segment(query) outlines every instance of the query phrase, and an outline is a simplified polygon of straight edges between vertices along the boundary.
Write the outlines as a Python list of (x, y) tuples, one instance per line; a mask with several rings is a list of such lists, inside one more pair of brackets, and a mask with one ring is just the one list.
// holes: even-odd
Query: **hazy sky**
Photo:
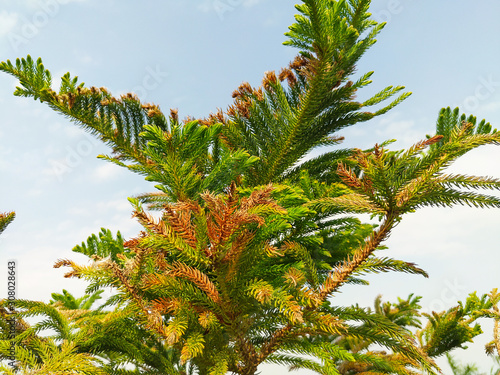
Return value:
[[(164, 111), (178, 107), (180, 116), (202, 116), (230, 104), (232, 91), (244, 80), (258, 87), (265, 70), (277, 70), (294, 58), (296, 51), (281, 44), (295, 13), (292, 0), (186, 0), (182, 1), (44, 0), (0, 0), (0, 61), (26, 56), (41, 57), (56, 79), (69, 70), (88, 85), (105, 86), (116, 94), (134, 91), (144, 100), (157, 103)], [(0, 80), (0, 211), (16, 210), (17, 218), (0, 238), (0, 279), (6, 280), (7, 259), (17, 259), (19, 264), (18, 298), (48, 301), (51, 293), (66, 289), (79, 296), (86, 284), (76, 280), (63, 278), (64, 270), (51, 268), (56, 259), (67, 258), (82, 262), (87, 259), (71, 252), (72, 247), (104, 227), (121, 232), (127, 237), (136, 235), (140, 227), (130, 217), (132, 210), (125, 198), (154, 189), (139, 176), (97, 159), (96, 155), (109, 152), (107, 148), (44, 105), (32, 100), (14, 97), (15, 79), (2, 73)], [(388, 22), (386, 28), (358, 66), (358, 75), (374, 70), (373, 84), (358, 94), (364, 98), (389, 85), (405, 85), (414, 95), (385, 116), (343, 131), (347, 146), (366, 148), (390, 138), (399, 140), (392, 148), (404, 148), (433, 132), (439, 108), (459, 105), (463, 111), (486, 119), (500, 129), (500, 22), (500, 3), (496, 0), (469, 1), (461, 0), (374, 0), (371, 8), (376, 20)], [(498, 285), (500, 211), (459, 208), (450, 209), (426, 209), (406, 217), (387, 243), (387, 255), (414, 262), (430, 273), (430, 278), (397, 274), (374, 275), (370, 287), (350, 286), (335, 298), (337, 302), (370, 305), (379, 292), (388, 300), (413, 293), (423, 296), (422, 305), (427, 310), (448, 308), (474, 290), (483, 295)], [(464, 173), (500, 177), (499, 149), (485, 146), (461, 160), (451, 168)], [(492, 324), (484, 323), (485, 331), (467, 351), (457, 350), (454, 355), (462, 361), (475, 361), (488, 373), (493, 363), (484, 353), (483, 345), (492, 338)], [(262, 373), (285, 374), (265, 366)], [(1, 281), (0, 294), (7, 295)]]

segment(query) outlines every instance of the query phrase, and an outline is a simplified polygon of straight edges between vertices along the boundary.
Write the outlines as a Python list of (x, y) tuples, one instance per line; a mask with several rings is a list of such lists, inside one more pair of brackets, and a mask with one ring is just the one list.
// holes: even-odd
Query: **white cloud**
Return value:
[(108, 163), (105, 164), (101, 166), (96, 169), (93, 175), (93, 178), (99, 181), (110, 180), (114, 179), (119, 176), (124, 169), (124, 168), (108, 162)]
[(481, 105), (481, 110), (485, 112), (492, 113), (498, 113), (500, 110), (500, 101), (493, 101), (495, 102), (491, 102), (482, 106)]
[(57, 5), (62, 6), (72, 3), (79, 3), (89, 1), (87, 0), (57, 0), (53, 1), (43, 0), (23, 0), (24, 4), (27, 8), (36, 9), (43, 8), (45, 4), (50, 3), (57, 3)]
[(19, 17), (20, 16), (16, 13), (12, 12), (8, 12), (4, 10), (0, 12), (0, 37), (4, 37), (5, 36), (14, 29), (14, 28), (17, 24)]
[(396, 150), (408, 147), (425, 138), (426, 133), (430, 133), (417, 124), (416, 120), (404, 118), (402, 113), (396, 112), (387, 115), (377, 122), (350, 127), (342, 130), (340, 134), (344, 136), (346, 140), (343, 147), (348, 147), (369, 148), (373, 147), (375, 143), (380, 143), (387, 140), (394, 139), (397, 141), (388, 146), (389, 149)]
[(101, 202), (97, 205), (100, 209), (116, 211), (123, 212), (130, 212), (132, 211), (132, 207), (129, 201), (125, 199), (116, 199), (118, 200), (113, 200)]
[(261, 3), (264, 0), (244, 0), (243, 3), (244, 6), (248, 8), (255, 6)]
[(481, 176), (494, 176), (500, 179), (500, 163), (497, 162), (500, 160), (500, 147), (493, 145), (486, 145), (488, 146), (483, 146), (471, 151), (457, 160), (448, 170), (449, 173), (456, 173)]
[(242, 6), (246, 8), (250, 8), (260, 4), (264, 0), (205, 0), (196, 7), (199, 11), (207, 13), (212, 11), (226, 13), (224, 12), (234, 10), (240, 6)]
[(391, 146), (392, 149), (411, 146), (412, 145), (425, 137), (421, 129), (416, 128), (414, 120), (400, 119), (400, 113), (393, 113), (380, 120), (379, 124), (376, 127), (375, 133), (385, 139), (396, 139), (397, 141), (398, 147)]

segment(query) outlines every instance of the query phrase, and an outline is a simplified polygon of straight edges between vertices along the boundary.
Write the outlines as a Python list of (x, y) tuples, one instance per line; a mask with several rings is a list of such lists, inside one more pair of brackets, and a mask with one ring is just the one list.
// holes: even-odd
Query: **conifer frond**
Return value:
[(50, 301), (50, 304), (61, 306), (67, 309), (78, 310), (86, 310), (90, 309), (97, 300), (102, 298), (101, 295), (104, 291), (103, 290), (99, 290), (91, 294), (87, 294), (77, 299), (70, 293), (67, 290), (63, 289), (63, 293), (52, 293), (51, 296), (54, 299)]
[(488, 315), (487, 311), (492, 305), (486, 294), (480, 298), (476, 296), (476, 293), (471, 293), (464, 303), (459, 301), (458, 306), (452, 307), (446, 311), (421, 314), (428, 318), (427, 326), (417, 332), (416, 336), (424, 350), (431, 356), (436, 357), (441, 355), (449, 351), (453, 348), (465, 348), (464, 344), (471, 342), (474, 337), (482, 333), (480, 325), (474, 322), (478, 317)]
[(381, 258), (375, 257), (370, 257), (362, 264), (352, 273), (353, 276), (362, 274), (367, 273), (372, 273), (389, 272), (393, 271), (406, 273), (424, 275), (422, 276), (428, 277), (428, 274), (422, 269), (418, 267), (413, 263), (411, 263), (385, 257)]
[(303, 322), (303, 315), (301, 307), (298, 302), (294, 299), (292, 295), (288, 294), (285, 290), (281, 291), (275, 291), (272, 298), (274, 303), (288, 318), (292, 323), (299, 323)]
[(352, 273), (366, 261), (370, 256), (382, 243), (389, 235), (396, 222), (397, 217), (393, 213), (389, 213), (379, 228), (371, 234), (369, 238), (364, 242), (360, 246), (352, 255), (334, 267), (320, 288), (320, 295), (323, 300), (343, 284), (345, 283)]
[(84, 353), (75, 353), (75, 348), (73, 343), (63, 342), (61, 346), (57, 347), (53, 342), (44, 342), (38, 341), (33, 344), (36, 354), (40, 356), (42, 363), (34, 366), (21, 364), (20, 370), (31, 375), (53, 374), (70, 375), (76, 374), (87, 375), (106, 375), (102, 368), (96, 366), (96, 362), (95, 358), (88, 354)]
[[(146, 248), (150, 247), (149, 243), (154, 242), (157, 249), (161, 249), (161, 252), (165, 254), (174, 253), (180, 255), (182, 260), (190, 262), (208, 264), (210, 261), (200, 248), (196, 246), (196, 240), (193, 236), (192, 229), (188, 226), (190, 215), (186, 213), (186, 217), (182, 221), (173, 213), (176, 207), (175, 205), (171, 206), (166, 206), (164, 217), (157, 220), (153, 217), (144, 211), (142, 207), (136, 199), (129, 198), (129, 201), (134, 205), (135, 209), (133, 216), (154, 235), (145, 237), (138, 240), (139, 247)], [(187, 207), (187, 212), (194, 207), (198, 211), (198, 206), (194, 206), (188, 202), (186, 206), (181, 202), (178, 204), (180, 208)], [(171, 215), (174, 219), (171, 223), (169, 219)], [(169, 209), (171, 213), (168, 213)]]
[(164, 206), (163, 216), (163, 220), (168, 222), (174, 231), (190, 246), (194, 248), (197, 246), (197, 240), (195, 231), (191, 221), (191, 216), (189, 213), (189, 209), (199, 213), (200, 208), (197, 204), (186, 202), (173, 206), (168, 204)]
[(13, 212), (9, 212), (5, 213), (0, 213), (0, 234), (3, 233), (3, 232), (9, 224), (13, 221), (15, 217), (15, 213)]
[(210, 280), (208, 276), (197, 269), (186, 265), (179, 262), (174, 262), (167, 270), (166, 274), (171, 276), (184, 278), (192, 282), (200, 289), (205, 292), (214, 303), (220, 303), (220, 297), (216, 287)]
[[(245, 148), (251, 155), (261, 158), (246, 175), (247, 184), (257, 185), (281, 180), (286, 177), (296, 176), (298, 171), (306, 169), (299, 162), (309, 151), (326, 143), (338, 142), (338, 137), (332, 138), (333, 134), (347, 126), (368, 120), (387, 111), (406, 98), (410, 94), (403, 94), (389, 104), (375, 112), (364, 112), (364, 107), (375, 105), (392, 97), (403, 90), (402, 86), (388, 87), (363, 103), (354, 101), (357, 90), (369, 84), (371, 73), (366, 74), (354, 83), (349, 80), (359, 59), (374, 42), (376, 36), (384, 26), (370, 19), (368, 11), (369, 1), (350, 2), (321, 0), (317, 1), (307, 1), (295, 7), (301, 14), (297, 15), (295, 24), (290, 27), (285, 44), (300, 48), (301, 54), (276, 77), (274, 72), (266, 72), (261, 88), (255, 89), (245, 82), (233, 93), (234, 103), (227, 111), (228, 119), (224, 124), (224, 141), (232, 148)], [(307, 164), (311, 173), (319, 178), (324, 171), (318, 166), (326, 164), (321, 157)], [(350, 152), (344, 149), (338, 156)], [(334, 178), (332, 173), (328, 178)]]
[(228, 359), (223, 356), (219, 355), (215, 357), (214, 365), (210, 370), (209, 375), (226, 375), (229, 369), (228, 363)]
[(185, 343), (181, 351), (181, 364), (185, 363), (189, 359), (193, 358), (202, 353), (205, 345), (205, 341), (201, 333), (195, 333), (187, 338)]
[(307, 320), (313, 323), (314, 330), (319, 334), (329, 334), (338, 335), (346, 331), (346, 326), (344, 321), (340, 319), (337, 315), (327, 312), (315, 311), (309, 310), (305, 310), (305, 316)]
[[(29, 55), (24, 59), (17, 59), (14, 64), (8, 60), (0, 64), (0, 70), (12, 75), (18, 79), (21, 84), (15, 91), (14, 95), (29, 97), (45, 102), (53, 109), (62, 114), (109, 145), (113, 151), (113, 156), (101, 156), (106, 160), (145, 176), (151, 181), (160, 182), (158, 188), (167, 195), (170, 201), (198, 198), (198, 194), (205, 189), (219, 192), (239, 175), (258, 160), (240, 147), (231, 150), (219, 145), (219, 138), (223, 125), (216, 123), (205, 125), (197, 121), (188, 121), (181, 124), (174, 115), (167, 119), (157, 105), (141, 103), (137, 96), (129, 93), (118, 98), (113, 97), (105, 88), (85, 87), (67, 73), (62, 77), (59, 93), (51, 89), (51, 74), (44, 66), (40, 58), (35, 62)], [(212, 155), (211, 150), (215, 144), (216, 151), (217, 155)]]
[(382, 303), (381, 295), (377, 296), (374, 305), (374, 312), (383, 315), (389, 319), (390, 321), (395, 323), (401, 327), (408, 329), (411, 327), (421, 328), (421, 323), (419, 319), (421, 315), (419, 311), (421, 307), (419, 304), (421, 297), (410, 294), (407, 299), (398, 298), (398, 302), (394, 303), (388, 302)]
[(119, 255), (125, 255), (129, 253), (123, 245), (124, 241), (120, 232), (117, 231), (116, 240), (110, 230), (101, 227), (101, 232), (97, 235), (94, 234), (88, 237), (87, 241), (78, 246), (75, 246), (72, 251), (86, 255), (91, 258), (100, 259), (109, 257), (112, 260), (118, 262), (119, 260)]
[(188, 322), (186, 317), (181, 316), (177, 316), (172, 320), (168, 323), (163, 332), (163, 335), (166, 340), (167, 344), (172, 345), (179, 341), (180, 338), (184, 333), (188, 327)]
[[(20, 328), (14, 338), (10, 340), (2, 340), (0, 347), (0, 359), (9, 357), (11, 343), (16, 345), (16, 359), (19, 371), (28, 374), (83, 374), (104, 375), (105, 373), (98, 363), (99, 362), (95, 356), (88, 353), (78, 352), (83, 337), (79, 323), (83, 321), (88, 322), (101, 314), (97, 311), (67, 309), (55, 304), (22, 300), (12, 302), (16, 307), (16, 319)], [(31, 326), (24, 321), (25, 317), (44, 317), (44, 319)], [(41, 338), (37, 333), (44, 330), (52, 330), (53, 336)], [(0, 321), (5, 317), (1, 316)]]
[(282, 178), (284, 180), (297, 181), (300, 177), (302, 173), (307, 172), (316, 179), (321, 182), (332, 183), (340, 181), (337, 174), (337, 164), (342, 161), (345, 162), (348, 157), (352, 155), (352, 151), (348, 149), (333, 150), (335, 151), (326, 152), (318, 156), (303, 162), (299, 165), (285, 171)]
[[(475, 189), (499, 189), (500, 181), (495, 178), (444, 174), (444, 170), (455, 160), (469, 151), (482, 145), (500, 143), (499, 132), (486, 132), (491, 128), (486, 126), (475, 128), (474, 122), (455, 124), (452, 128), (443, 126), (441, 130), (446, 131), (446, 135), (439, 134), (417, 143), (406, 151), (390, 152), (376, 146), (372, 152), (357, 151), (352, 158), (363, 173), (359, 175), (341, 163), (338, 168), (339, 176), (354, 192), (362, 197), (356, 202), (361, 212), (365, 209), (370, 210), (372, 214), (395, 212), (399, 215), (410, 212), (419, 207), (430, 206), (451, 206), (458, 204), (480, 207), (500, 207), (500, 200), (496, 197), (478, 193), (474, 191), (455, 190), (456, 188)], [(440, 122), (445, 122), (441, 113)], [(342, 201), (342, 197), (334, 199)]]
[[(288, 365), (290, 370), (298, 370), (306, 368), (322, 374), (338, 373), (343, 374), (357, 373), (364, 374), (393, 374), (416, 375), (416, 370), (421, 369), (419, 359), (414, 359), (403, 356), (397, 353), (387, 353), (381, 350), (373, 351), (360, 350), (352, 348), (346, 345), (345, 338), (337, 339), (333, 342), (326, 342), (312, 338), (308, 340), (301, 339), (283, 346), (284, 351), (269, 356), (268, 361), (272, 363), (278, 363), (284, 365)], [(313, 356), (318, 360), (304, 359), (304, 356)], [(432, 369), (428, 373), (435, 373)]]
[(9, 60), (0, 64), (0, 70), (12, 75), (19, 80), (21, 87), (17, 87), (14, 94), (18, 96), (31, 97), (42, 102), (47, 102), (50, 107), (73, 120), (93, 134), (98, 136), (105, 142), (111, 145), (124, 158), (144, 158), (137, 152), (143, 143), (139, 138), (139, 134), (142, 130), (142, 126), (151, 121), (149, 116), (167, 130), (166, 120), (150, 106), (143, 108), (138, 98), (131, 94), (125, 95), (118, 99), (111, 96), (106, 89), (93, 87), (85, 88), (83, 83), (79, 84), (77, 77), (71, 78), (68, 72), (62, 77), (59, 93), (54, 92), (51, 88), (52, 81), (50, 72), (46, 69), (40, 59), (34, 61), (29, 55), (24, 59), (19, 59), (13, 64)]
[[(328, 200), (330, 204), (336, 204), (341, 208), (348, 205), (350, 210), (356, 212), (367, 212), (384, 217), (383, 223), (359, 249), (352, 256), (334, 268), (321, 287), (321, 294), (324, 298), (342, 284), (350, 274), (363, 264), (389, 234), (394, 225), (400, 220), (402, 215), (424, 206), (449, 206), (460, 204), (478, 207), (500, 207), (500, 198), (472, 192), (453, 190), (453, 186), (473, 188), (483, 187), (496, 188), (500, 187), (496, 179), (459, 176), (446, 176), (441, 173), (453, 160), (474, 148), (484, 144), (498, 143), (500, 139), (497, 133), (487, 134), (469, 134), (467, 130), (472, 128), (465, 123), (451, 135), (448, 142), (437, 148), (424, 152), (430, 146), (435, 145), (442, 140), (444, 136), (438, 135), (416, 144), (406, 151), (396, 152), (388, 152), (376, 145), (372, 152), (356, 151), (352, 157), (362, 173), (358, 175), (351, 169), (340, 163), (338, 169), (339, 176), (355, 195), (347, 194), (345, 198), (337, 197)], [(349, 201), (350, 196), (357, 198)]]
[(431, 148), (438, 148), (452, 139), (457, 133), (457, 129), (461, 128), (465, 124), (470, 124), (465, 131), (466, 135), (481, 134), (487, 134), (496, 133), (498, 130), (492, 128), (491, 124), (484, 119), (477, 124), (477, 117), (470, 115), (460, 114), (460, 111), (458, 107), (452, 110), (450, 107), (442, 108), (439, 113), (436, 125), (436, 133), (444, 137), (435, 146), (431, 146)]
[(335, 210), (340, 213), (344, 212), (347, 213), (362, 213), (379, 214), (384, 213), (382, 209), (372, 202), (365, 195), (354, 193), (350, 193), (338, 197), (318, 199), (313, 201), (309, 204), (311, 208), (322, 211)]

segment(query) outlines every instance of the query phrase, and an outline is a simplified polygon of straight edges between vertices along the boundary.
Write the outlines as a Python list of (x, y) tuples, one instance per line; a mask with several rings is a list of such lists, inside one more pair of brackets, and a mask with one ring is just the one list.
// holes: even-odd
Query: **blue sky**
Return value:
[[(26, 56), (41, 57), (56, 79), (69, 70), (87, 84), (106, 87), (116, 94), (134, 91), (144, 100), (157, 103), (164, 111), (178, 107), (180, 116), (204, 116), (218, 107), (225, 108), (230, 104), (232, 91), (244, 80), (258, 86), (265, 71), (279, 69), (295, 56), (296, 50), (281, 45), (287, 28), (293, 21), (294, 0), (188, 0), (182, 1), (44, 0), (0, 1), (0, 61)], [(0, 238), (0, 278), (5, 279), (7, 259), (14, 258), (19, 262), (19, 297), (47, 301), (51, 292), (60, 292), (63, 287), (79, 295), (85, 286), (82, 282), (62, 278), (64, 271), (51, 268), (56, 259), (69, 258), (82, 262), (86, 259), (71, 252), (71, 248), (102, 228), (121, 231), (126, 237), (135, 235), (140, 227), (130, 218), (131, 210), (125, 198), (154, 189), (141, 178), (95, 158), (99, 154), (108, 152), (107, 148), (41, 103), (12, 96), (16, 83), (12, 77), (0, 74), (0, 211), (17, 210), (17, 219)], [(373, 84), (358, 95), (363, 98), (389, 85), (405, 85), (414, 95), (384, 117), (345, 130), (346, 146), (366, 148), (390, 138), (397, 138), (393, 148), (406, 147), (432, 133), (439, 108), (459, 105), (463, 111), (486, 119), (500, 129), (500, 22), (500, 3), (496, 0), (471, 1), (373, 0), (371, 9), (375, 19), (387, 22), (387, 26), (358, 66), (358, 74), (374, 70)], [(426, 209), (406, 217), (387, 242), (389, 255), (417, 263), (430, 273), (430, 278), (393, 274), (372, 276), (370, 287), (347, 287), (336, 297), (338, 302), (370, 305), (379, 292), (388, 300), (413, 293), (423, 296), (422, 305), (427, 310), (448, 308), (474, 290), (481, 294), (500, 286), (498, 273), (500, 212), (493, 210), (459, 209)], [(500, 177), (500, 149), (485, 146), (451, 166), (454, 172)], [(485, 331), (468, 350), (453, 353), (462, 361), (474, 361), (488, 372), (492, 363), (483, 353), (483, 344), (491, 339), (492, 325), (484, 323)], [(285, 373), (263, 366), (263, 373)]]

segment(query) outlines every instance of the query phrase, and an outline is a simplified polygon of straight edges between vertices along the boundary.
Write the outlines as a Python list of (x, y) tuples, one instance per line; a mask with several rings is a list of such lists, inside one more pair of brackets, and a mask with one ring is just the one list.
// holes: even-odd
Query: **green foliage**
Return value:
[(497, 304), (500, 298), (495, 288), (491, 293), (478, 297), (475, 292), (470, 294), (465, 302), (458, 302), (457, 306), (442, 312), (434, 312), (431, 314), (422, 314), (429, 319), (427, 326), (423, 329), (417, 332), (417, 337), (421, 345), (430, 356), (439, 356), (447, 353), (455, 348), (467, 348), (464, 344), (468, 342), (472, 342), (474, 337), (482, 333), (480, 325), (476, 322), (478, 318), (485, 317), (493, 318), (495, 320), (494, 341), (487, 345), (487, 350), (491, 355), (498, 340), (498, 335), (496, 331), (499, 317)]
[(500, 356), (500, 311), (498, 305), (500, 301), (500, 295), (497, 288), (494, 288), (489, 294), (485, 294), (480, 298), (474, 293), (469, 296), (466, 301), (466, 306), (473, 306), (474, 308), (473, 318), (476, 319), (483, 317), (493, 319), (494, 323), (493, 334), (493, 340), (486, 345), (485, 350), (487, 354)]
[(376, 112), (367, 112), (365, 108), (378, 104), (403, 90), (402, 86), (388, 87), (364, 102), (353, 101), (358, 90), (371, 83), (369, 79), (373, 72), (365, 74), (355, 82), (349, 80), (355, 70), (355, 65), (361, 57), (375, 42), (375, 38), (384, 25), (369, 19), (368, 7), (370, 2), (366, 1), (307, 1), (295, 7), (302, 14), (296, 15), (296, 22), (285, 35), (289, 38), (284, 44), (300, 49), (300, 55), (286, 68), (282, 69), (278, 76), (273, 72), (267, 72), (260, 88), (254, 89), (247, 83), (242, 84), (233, 94), (235, 102), (229, 110), (224, 132), (225, 139), (232, 148), (245, 148), (252, 155), (259, 157), (259, 161), (245, 174), (245, 181), (253, 186), (287, 178), (296, 179), (302, 170), (308, 170), (316, 178), (326, 181), (338, 180), (332, 172), (336, 160), (340, 160), (349, 155), (350, 150), (339, 150), (325, 153), (300, 166), (300, 159), (316, 147), (336, 145), (343, 139), (331, 135), (348, 126), (365, 121), (386, 112), (406, 98), (410, 94), (403, 94)]
[[(22, 374), (37, 375), (53, 374), (64, 375), (104, 375), (106, 374), (102, 368), (95, 366), (94, 359), (91, 355), (84, 353), (75, 353), (74, 343), (64, 341), (61, 345), (57, 345), (50, 339), (45, 339), (33, 338), (30, 343), (30, 349), (28, 350), (23, 347), (16, 347), (16, 360), (20, 363), (16, 371), (1, 364), (0, 369), (5, 375), (11, 375), (18, 374), (20, 370)], [(3, 352), (5, 348), (4, 343), (0, 343), (0, 351)]]
[(438, 356), (444, 354), (454, 348), (460, 347), (464, 348), (462, 345), (468, 342), (472, 342), (473, 337), (483, 333), (478, 323), (471, 327), (469, 321), (473, 312), (472, 306), (467, 305), (462, 307), (461, 303), (459, 307), (455, 307), (445, 312), (428, 314), (424, 314), (429, 318), (429, 327), (418, 335), (422, 345), (425, 347), (430, 356)]
[(462, 124), (467, 123), (472, 125), (465, 131), (467, 135), (471, 136), (475, 134), (486, 134), (495, 133), (498, 131), (492, 128), (489, 122), (487, 123), (484, 119), (477, 125), (477, 118), (471, 115), (467, 117), (465, 114), (461, 114), (458, 107), (453, 110), (449, 107), (440, 110), (436, 126), (436, 133), (443, 136), (437, 143), (431, 146), (431, 148), (438, 148), (449, 141), (454, 137), (456, 137), (457, 130)]
[(113, 238), (112, 232), (102, 227), (98, 236), (94, 235), (90, 236), (87, 240), (87, 242), (73, 248), (73, 252), (81, 253), (88, 256), (95, 256), (101, 258), (109, 257), (112, 261), (119, 261), (118, 254), (124, 254), (128, 251), (123, 246), (124, 241), (119, 231), (117, 234), (116, 239)]
[(13, 221), (15, 217), (15, 213), (13, 212), (10, 212), (6, 213), (0, 213), (0, 234), (3, 233), (3, 232), (9, 224)]
[(487, 189), (494, 190), (500, 188), (500, 180), (494, 178), (460, 175), (448, 175), (443, 173), (456, 159), (471, 150), (485, 144), (499, 144), (500, 134), (496, 132), (480, 134), (470, 134), (475, 128), (473, 124), (463, 122), (452, 129), (446, 142), (439, 145), (436, 144), (443, 139), (443, 135), (436, 135), (411, 147), (407, 150), (396, 152), (390, 152), (378, 147), (368, 153), (358, 150), (352, 158), (363, 173), (359, 177), (349, 168), (340, 163), (338, 171), (342, 181), (352, 189), (353, 193), (324, 201), (325, 205), (341, 205), (346, 211), (370, 213), (377, 215), (401, 215), (412, 212), (417, 208), (429, 206), (439, 206), (450, 207), (457, 204), (479, 207), (500, 207), (500, 201), (497, 197), (458, 189)]
[[(331, 307), (330, 311), (335, 315), (341, 316), (349, 322), (349, 328), (344, 334), (331, 336), (329, 340), (330, 344), (326, 344), (322, 338), (314, 337), (295, 343), (295, 347), (287, 345), (283, 348), (294, 353), (312, 356), (322, 361), (320, 362), (310, 359), (298, 358), (285, 352), (271, 357), (271, 361), (289, 365), (291, 369), (309, 369), (322, 374), (336, 373), (345, 374), (367, 373), (408, 374), (413, 374), (415, 370), (424, 368), (415, 357), (422, 356), (423, 351), (419, 348), (413, 348), (405, 344), (405, 339), (411, 337), (410, 327), (418, 321), (419, 313), (418, 299), (411, 296), (406, 300), (399, 300), (397, 304), (386, 303), (382, 304), (380, 297), (375, 300), (375, 311), (354, 306), (349, 308), (341, 307)], [(373, 345), (390, 350), (372, 349)], [(427, 358), (427, 363), (433, 363), (431, 359)]]
[[(209, 126), (196, 121), (179, 122), (176, 111), (172, 111), (169, 120), (164, 116), (159, 107), (151, 104), (142, 104), (136, 96), (128, 94), (115, 99), (105, 88), (85, 88), (83, 84), (77, 85), (77, 78), (70, 78), (69, 73), (62, 77), (61, 85), (58, 93), (51, 89), (51, 74), (43, 65), (41, 59), (35, 61), (29, 56), (25, 59), (17, 59), (15, 65), (9, 61), (0, 64), (0, 69), (18, 78), (22, 87), (18, 87), (14, 94), (18, 96), (32, 97), (48, 104), (53, 109), (74, 121), (112, 147), (113, 156), (102, 156), (102, 158), (128, 168), (132, 171), (146, 176), (148, 180), (161, 183), (157, 186), (165, 195), (166, 200), (182, 200), (198, 197), (200, 192), (206, 189), (219, 191), (237, 177), (240, 173), (257, 160), (242, 149), (230, 150), (225, 147), (218, 147), (221, 124)], [(209, 151), (215, 147), (217, 152)]]
[(85, 295), (77, 299), (70, 293), (64, 289), (62, 294), (56, 293), (51, 294), (53, 300), (50, 301), (50, 304), (59, 304), (63, 307), (67, 309), (74, 310), (89, 310), (96, 301), (102, 297), (100, 295), (105, 291), (100, 290), (90, 295)]
[[(437, 358), (445, 354), (455, 374), (478, 374), (477, 365), (459, 365), (450, 354), (451, 351), (460, 348), (464, 349), (463, 343), (482, 332), (476, 321), (478, 317), (488, 316), (493, 312), (492, 307), (497, 296), (494, 291), (480, 298), (474, 293), (470, 294), (465, 303), (459, 302), (457, 306), (445, 311), (430, 314), (421, 313), (419, 302), (421, 298), (412, 294), (406, 299), (398, 298), (397, 303), (383, 302), (380, 295), (375, 300), (373, 313), (370, 309), (362, 309), (358, 307), (342, 308), (342, 316), (358, 323), (355, 328), (350, 330), (350, 335), (343, 335), (330, 338), (332, 342), (346, 353), (342, 356), (330, 356), (327, 360), (336, 360), (334, 367), (338, 373), (345, 374), (379, 373), (396, 374), (414, 374), (416, 369), (421, 371), (421, 367), (403, 353), (398, 352), (399, 346), (392, 340), (398, 333), (405, 332), (420, 339), (418, 350), (425, 353), (432, 358)], [(315, 361), (301, 359), (294, 361), (294, 356), (284, 355), (273, 357), (273, 362), (291, 365), (294, 369), (307, 368), (322, 374), (328, 373), (327, 367), (322, 365)], [(375, 345), (391, 349), (388, 353)], [(427, 324), (422, 326), (423, 318), (428, 318)], [(365, 333), (362, 335), (354, 334), (357, 330)], [(315, 358), (321, 358), (325, 361), (320, 355), (314, 354)], [(327, 351), (322, 352), (323, 357)], [(399, 329), (394, 329), (395, 324)]]
[[(499, 197), (478, 193), (479, 189), (499, 190), (500, 180), (484, 177), (445, 174), (446, 168), (460, 156), (482, 145), (499, 144), (500, 134), (487, 123), (444, 108), (439, 115), (436, 134), (404, 151), (389, 151), (378, 145), (369, 151), (335, 149), (303, 162), (310, 152), (324, 146), (336, 146), (343, 140), (334, 134), (345, 127), (382, 115), (408, 97), (401, 86), (389, 86), (361, 103), (354, 100), (359, 90), (370, 83), (372, 71), (351, 82), (357, 64), (384, 26), (370, 19), (369, 0), (302, 0), (285, 44), (299, 49), (299, 56), (278, 74), (268, 71), (259, 89), (245, 82), (233, 93), (234, 103), (227, 111), (210, 114), (208, 118), (179, 120), (176, 110), (165, 116), (157, 105), (142, 102), (132, 93), (115, 98), (104, 88), (86, 87), (68, 73), (62, 77), (58, 93), (52, 89), (52, 76), (39, 59), (26, 58), (0, 63), (0, 70), (16, 77), (20, 83), (14, 94), (42, 101), (109, 145), (113, 154), (101, 157), (157, 183), (158, 191), (131, 198), (135, 217), (144, 228), (138, 237), (126, 240), (106, 229), (72, 249), (92, 259), (85, 267), (68, 260), (59, 260), (55, 267), (71, 267), (66, 276), (88, 280), (87, 295), (77, 299), (67, 292), (52, 295), (52, 302), (15, 301), (19, 322), (17, 338), (1, 342), (0, 353), (5, 359), (11, 340), (18, 344), (20, 363), (28, 371), (67, 371), (72, 362), (81, 373), (148, 374), (254, 374), (261, 363), (270, 362), (289, 365), (293, 369), (307, 368), (322, 374), (350, 374), (361, 373), (414, 374), (416, 370), (434, 374), (438, 369), (432, 358), (461, 346), (481, 332), (479, 325), (471, 325), (480, 315), (494, 318), (498, 328), (498, 294), (494, 290), (488, 298), (471, 295), (465, 303), (447, 311), (429, 315), (429, 324), (421, 329), (419, 298), (412, 295), (393, 304), (376, 299), (375, 310), (333, 305), (334, 295), (346, 283), (366, 284), (363, 274), (396, 271), (428, 276), (414, 264), (376, 255), (403, 215), (422, 207), (464, 205), (479, 207), (500, 207)], [(117, 293), (98, 308), (92, 307), (106, 286), (114, 287)], [(367, 213), (379, 219), (379, 224), (365, 224), (349, 214)], [(0, 233), (13, 218), (13, 213), (0, 216)], [(42, 316), (44, 320), (30, 327), (23, 319)], [(159, 218), (152, 217), (142, 205), (162, 211)], [(6, 327), (7, 308), (2, 306), (2, 329)], [(45, 328), (56, 331), (51, 337), (39, 337)], [(411, 329), (417, 329), (420, 342), (416, 343)], [(387, 101), (381, 108), (366, 111)]]
[(375, 299), (374, 310), (377, 314), (381, 314), (387, 317), (396, 324), (407, 329), (416, 328), (421, 328), (421, 323), (419, 318), (420, 314), (419, 310), (421, 307), (419, 304), (421, 297), (410, 294), (407, 299), (398, 298), (398, 303), (392, 303), (388, 302), (382, 303), (382, 296), (380, 295)]
[(446, 357), (454, 375), (480, 375), (477, 365), (473, 364), (462, 365), (457, 362), (449, 353), (446, 353)]
[[(66, 311), (62, 311), (53, 305), (40, 302), (21, 300), (10, 301), (6, 300), (0, 300), (0, 323), (3, 335), (0, 345), (0, 360), (10, 359), (12, 344), (15, 348), (16, 372), (6, 366), (0, 366), (0, 370), (7, 374), (21, 373), (30, 374), (60, 374), (104, 375), (105, 373), (101, 367), (97, 365), (97, 359), (87, 352), (77, 352), (78, 343), (82, 337), (78, 328), (82, 318), (81, 314), (69, 317)], [(30, 327), (25, 318), (44, 315), (44, 319), (35, 325)], [(37, 334), (46, 329), (54, 330), (55, 334), (51, 337), (42, 337)], [(15, 337), (10, 336), (10, 325), (13, 321), (15, 325)], [(95, 315), (95, 312), (87, 312), (87, 315)]]
[[(93, 303), (100, 298), (101, 291), (78, 298), (64, 290), (62, 294), (53, 293), (54, 302), (48, 303), (19, 300), (15, 301), (17, 332), (14, 340), (3, 338), (0, 348), (0, 359), (9, 358), (11, 342), (16, 343), (16, 358), (19, 368), (31, 374), (48, 374), (56, 367), (61, 374), (76, 374), (72, 370), (78, 370), (77, 374), (110, 374), (117, 375), (146, 373), (151, 374), (168, 374), (179, 375), (184, 374), (186, 366), (179, 365), (179, 354), (166, 346), (149, 331), (140, 327), (140, 322), (136, 320), (136, 315), (132, 309), (120, 306), (111, 311), (104, 311), (92, 307)], [(44, 318), (34, 325), (27, 324), (26, 319), (32, 317)], [(0, 321), (3, 327), (9, 325), (6, 321), (7, 315), (2, 314)], [(40, 336), (41, 331), (52, 332), (50, 336)], [(125, 370), (123, 365), (133, 366), (134, 370)], [(65, 357), (61, 364), (56, 363)], [(5, 299), (1, 305), (6, 305)], [(172, 364), (178, 364), (177, 368)]]

